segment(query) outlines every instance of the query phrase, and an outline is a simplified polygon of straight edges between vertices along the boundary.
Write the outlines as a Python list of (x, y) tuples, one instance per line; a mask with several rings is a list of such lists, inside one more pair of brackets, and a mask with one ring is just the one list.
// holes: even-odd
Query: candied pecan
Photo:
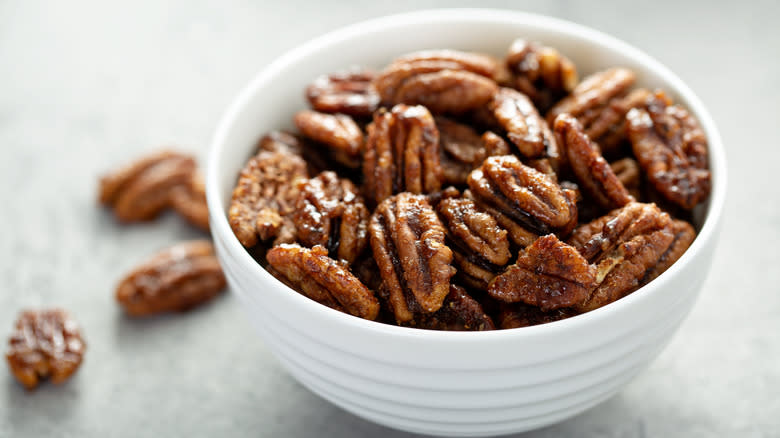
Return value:
[(705, 135), (695, 118), (684, 109), (672, 103), (660, 92), (648, 99), (643, 107), (632, 109), (628, 114), (628, 131), (634, 153), (648, 180), (666, 199), (686, 209), (690, 209), (707, 198), (711, 188), (711, 176), (708, 167), (708, 147)]
[(271, 152), (280, 152), (298, 155), (303, 155), (305, 151), (304, 142), (294, 134), (282, 131), (272, 131), (265, 135), (258, 141), (257, 148), (257, 152), (263, 151), (263, 150)]
[(620, 181), (629, 193), (632, 196), (637, 200), (640, 196), (640, 190), (641, 177), (638, 163), (633, 159), (629, 157), (624, 158), (610, 163), (610, 167), (615, 175)]
[(612, 169), (599, 152), (598, 148), (585, 133), (580, 122), (568, 114), (562, 114), (556, 119), (554, 127), (555, 132), (559, 137), (559, 142), (566, 157), (567, 162), (581, 186), (599, 205), (605, 208), (613, 208), (620, 207), (634, 200), (614, 173)]
[(514, 156), (488, 157), (481, 167), (470, 174), (468, 181), (471, 194), (480, 206), (494, 216), (500, 225), (508, 230), (515, 243), (524, 246), (530, 245), (538, 236), (552, 232), (558, 232), (566, 236), (577, 223), (577, 213), (572, 194), (565, 191), (547, 176), (530, 167), (524, 165)]
[(303, 135), (327, 147), (332, 157), (341, 164), (351, 168), (359, 168), (359, 160), (363, 144), (363, 133), (353, 119), (349, 116), (341, 114), (328, 114), (305, 110), (297, 113), (294, 118), (294, 122)]
[(256, 156), (252, 157), (242, 171), (233, 192), (228, 215), (230, 225), (238, 240), (246, 247), (253, 247), (258, 241), (258, 237), (264, 241), (276, 237), (276, 243), (289, 242), (294, 239), (294, 226), (288, 216), (292, 213), (298, 192), (297, 184), (299, 180), (307, 178), (306, 162), (298, 156), (282, 152), (261, 151)]
[(295, 212), (292, 217), (297, 231), (298, 240), (303, 244), (310, 247), (321, 245), (327, 249), (331, 257), (352, 263), (367, 246), (367, 225), (369, 212), (353, 183), (348, 180), (339, 178), (335, 172), (327, 171), (301, 184), (295, 206)]
[(509, 144), (500, 136), (490, 131), (486, 131), (481, 138), (485, 147), (486, 157), (494, 156), (509, 155), (511, 154), (511, 150)]
[(78, 368), (82, 362), (86, 347), (78, 324), (69, 313), (61, 309), (51, 309), (38, 311), (28, 310), (21, 312), (16, 322), (14, 331), (9, 340), (9, 348), (6, 354), (7, 361), (12, 372), (18, 381), (29, 390), (36, 388), (42, 379), (50, 378), (53, 383), (60, 384), (67, 380)]
[(456, 331), (483, 331), (496, 329), (492, 319), (486, 314), (481, 305), (462, 288), (456, 285), (451, 285), (450, 290), (439, 310), (433, 313), (421, 315), (404, 325), (426, 329)]
[(450, 289), (450, 279), (455, 273), (455, 269), (451, 266), (452, 252), (445, 244), (445, 229), (425, 197), (408, 193), (402, 193), (384, 200), (377, 208), (371, 218), (369, 226), (371, 247), (388, 295), (388, 303), (394, 314), (398, 323), (408, 322), (417, 314), (434, 312), (440, 309)]
[(354, 67), (351, 69), (317, 77), (306, 89), (306, 96), (312, 108), (318, 111), (328, 113), (340, 113), (358, 117), (368, 117), (377, 109), (379, 102), (379, 97), (371, 83), (377, 74), (371, 70)]
[(543, 311), (575, 306), (584, 302), (596, 286), (596, 270), (575, 248), (562, 242), (555, 235), (551, 234), (539, 238), (522, 252), (518, 258), (516, 264), (512, 265), (503, 273), (495, 278), (488, 287), (488, 292), (492, 297), (507, 302), (521, 302), (538, 307)]
[(539, 114), (527, 96), (515, 90), (501, 87), (489, 105), (500, 125), (506, 130), (508, 139), (515, 145), (524, 157), (531, 158), (541, 157), (549, 149), (556, 150), (555, 139), (546, 122)]
[(553, 322), (574, 316), (579, 313), (571, 308), (561, 308), (548, 311), (543, 311), (537, 307), (528, 305), (523, 303), (515, 303), (502, 306), (498, 319), (499, 325), (501, 329), (507, 329), (532, 326)]
[(655, 266), (648, 270), (640, 281), (642, 285), (650, 282), (668, 269), (672, 264), (676, 262), (694, 241), (696, 234), (692, 225), (686, 221), (680, 220), (673, 220), (671, 226), (672, 231), (674, 235), (674, 239), (668, 248), (661, 256)]
[(327, 249), (321, 246), (316, 246), (311, 249), (302, 247), (296, 244), (283, 244), (270, 249), (266, 256), (270, 266), (278, 278), (297, 291), (310, 298), (327, 306), (352, 315), (371, 320), (375, 319), (379, 311), (379, 303), (373, 292), (369, 289), (341, 263), (329, 257)]
[(440, 49), (436, 50), (426, 50), (414, 52), (404, 55), (395, 59), (393, 63), (408, 63), (433, 62), (445, 62), (452, 63), (458, 66), (458, 70), (469, 71), (487, 77), (491, 78), (496, 76), (499, 66), (499, 62), (495, 58), (481, 53), (468, 52), (446, 49)]
[(546, 111), (556, 102), (574, 89), (578, 81), (578, 75), (575, 65), (567, 58), (559, 53), (556, 49), (542, 45), (536, 42), (530, 42), (522, 39), (518, 39), (513, 42), (508, 51), (505, 62), (512, 74), (510, 85), (528, 96), (540, 111)]
[(166, 150), (146, 156), (102, 177), (100, 181), (99, 199), (101, 203), (111, 207), (118, 219), (124, 222), (144, 221), (153, 219), (164, 209), (169, 206), (171, 190), (178, 186), (188, 184), (196, 165), (193, 157), (176, 152)]
[(373, 123), (369, 125), (363, 163), (364, 185), (364, 193), (377, 204), (395, 193), (405, 191), (413, 193), (427, 193), (437, 191), (441, 186), (441, 169), (439, 149), (439, 134), (430, 112), (424, 106), (410, 106), (398, 104), (389, 111), (381, 109), (375, 113)]
[(226, 280), (215, 254), (213, 244), (205, 239), (177, 244), (159, 252), (127, 274), (118, 285), (116, 292), (116, 299), (130, 316), (143, 316), (167, 312), (189, 310), (211, 299), (223, 291), (226, 286)]
[(486, 157), (486, 147), (479, 134), (472, 127), (441, 117), (436, 117), (435, 122), (440, 135), (440, 159), (444, 183), (455, 184), (465, 184), (469, 173), (475, 168), (479, 166)]
[(175, 187), (171, 192), (170, 199), (170, 203), (173, 209), (191, 224), (205, 231), (209, 231), (209, 215), (203, 179), (201, 174), (196, 172), (192, 175), (189, 183)]

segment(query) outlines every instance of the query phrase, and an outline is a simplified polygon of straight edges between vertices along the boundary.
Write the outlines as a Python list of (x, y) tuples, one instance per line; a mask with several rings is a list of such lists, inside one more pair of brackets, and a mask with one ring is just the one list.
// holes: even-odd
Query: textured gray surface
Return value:
[[(334, 2), (327, 6), (293, 0), (279, 6), (268, 2), (170, 1), (143, 0), (122, 7), (101, 2), (0, 2), (0, 292), (0, 335), (4, 340), (20, 307), (54, 305), (69, 307), (84, 326), (89, 344), (86, 360), (76, 377), (60, 388), (46, 385), (29, 395), (8, 375), (0, 371), (0, 436), (322, 436), (326, 437), (407, 436), (354, 418), (308, 392), (284, 373), (251, 331), (231, 293), (189, 314), (139, 321), (123, 317), (111, 295), (118, 276), (159, 247), (196, 234), (171, 215), (151, 225), (120, 227), (94, 203), (96, 177), (102, 171), (162, 144), (176, 144), (205, 156), (212, 130), (231, 97), (262, 67), (285, 50), (330, 29), (362, 19), (415, 8), (441, 6), (429, 1), (396, 1), (391, 4)], [(596, 11), (591, 2), (562, 1), (453, 3), (449, 5), (510, 7), (549, 14), (588, 25), (629, 41), (667, 64), (699, 94), (719, 124), (729, 155), (730, 184), (720, 248), (698, 305), (664, 353), (619, 395), (573, 420), (526, 435), (530, 437), (780, 436), (780, 254), (780, 210), (777, 186), (777, 116), (780, 40), (778, 4), (768, 1), (742, 5), (710, 2), (600, 2)]]

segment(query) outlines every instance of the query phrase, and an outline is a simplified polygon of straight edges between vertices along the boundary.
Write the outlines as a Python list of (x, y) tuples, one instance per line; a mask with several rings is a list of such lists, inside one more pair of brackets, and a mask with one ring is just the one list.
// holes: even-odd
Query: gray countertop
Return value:
[[(149, 225), (121, 227), (95, 203), (96, 179), (101, 172), (160, 145), (176, 144), (205, 158), (212, 131), (224, 108), (241, 87), (274, 57), (318, 34), (362, 19), (417, 8), (443, 6), (430, 1), (359, 2), (249, 1), (223, 2), (212, 0), (136, 1), (120, 6), (101, 1), (45, 2), (0, 2), (0, 228), (0, 341), (4, 343), (20, 308), (59, 304), (71, 310), (83, 326), (89, 345), (85, 362), (74, 378), (61, 387), (47, 385), (27, 394), (8, 373), (0, 370), (0, 436), (90, 437), (273, 436), (304, 437), (408, 436), (355, 418), (315, 396), (287, 376), (252, 331), (232, 293), (190, 313), (137, 321), (123, 316), (112, 296), (117, 279), (160, 246), (199, 235), (170, 214)], [(525, 435), (529, 437), (780, 436), (780, 228), (778, 120), (780, 61), (780, 11), (776, 2), (655, 2), (497, 1), (452, 2), (448, 6), (510, 7), (552, 15), (588, 25), (626, 40), (661, 60), (684, 79), (708, 106), (719, 125), (729, 156), (729, 191), (720, 246), (697, 306), (661, 357), (616, 397), (566, 422)]]

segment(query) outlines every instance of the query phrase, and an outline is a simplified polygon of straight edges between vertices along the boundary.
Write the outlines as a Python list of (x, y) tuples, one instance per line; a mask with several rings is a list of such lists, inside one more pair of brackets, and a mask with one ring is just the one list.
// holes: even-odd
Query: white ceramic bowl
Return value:
[[(711, 264), (726, 187), (725, 156), (718, 131), (702, 103), (681, 80), (661, 64), (635, 48), (599, 32), (564, 21), (531, 14), (493, 10), (431, 10), (381, 18), (346, 27), (306, 43), (267, 66), (233, 102), (216, 130), (208, 165), (207, 188), (212, 233), (231, 288), (241, 299), (247, 314), (264, 341), (291, 375), (317, 394), (356, 415), (393, 428), (442, 436), (486, 436), (534, 429), (569, 418), (612, 396), (660, 352), (692, 307)], [(574, 61), (582, 76), (609, 66), (627, 66), (638, 73), (638, 86), (662, 87), (697, 117), (708, 135), (714, 184), (709, 204), (701, 209), (701, 232), (685, 255), (659, 278), (625, 298), (597, 310), (562, 321), (539, 326), (489, 332), (440, 332), (406, 328), (365, 321), (320, 305), (284, 286), (256, 263), (233, 235), (225, 215), (236, 176), (250, 155), (259, 136), (272, 129), (289, 128), (294, 111), (304, 108), (303, 89), (315, 76), (354, 65), (382, 66), (398, 55), (427, 48), (450, 48), (502, 55), (517, 36), (540, 41), (559, 49)]]

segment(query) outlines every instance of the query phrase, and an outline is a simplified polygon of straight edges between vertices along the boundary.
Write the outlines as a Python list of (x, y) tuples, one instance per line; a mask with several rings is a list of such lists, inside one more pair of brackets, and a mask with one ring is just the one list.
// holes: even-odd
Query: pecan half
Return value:
[(465, 184), (469, 173), (475, 168), (479, 166), (486, 157), (486, 147), (480, 136), (472, 127), (441, 117), (436, 117), (435, 121), (440, 137), (440, 159), (443, 181), (446, 183), (460, 185)]
[(561, 148), (566, 156), (567, 162), (581, 186), (600, 206), (609, 209), (620, 207), (634, 200), (608, 164), (601, 155), (598, 148), (590, 139), (584, 131), (583, 127), (575, 118), (568, 114), (562, 114), (556, 120), (554, 126), (555, 132), (558, 137)]
[(196, 167), (195, 160), (191, 156), (172, 151), (167, 150), (146, 156), (102, 177), (100, 181), (99, 199), (102, 204), (112, 207), (114, 213), (118, 219), (124, 222), (146, 221), (153, 219), (169, 205), (171, 189), (188, 183)]
[(694, 241), (696, 233), (692, 225), (686, 221), (680, 220), (673, 220), (671, 226), (671, 230), (674, 236), (674, 240), (660, 257), (654, 267), (646, 272), (640, 282), (642, 285), (648, 283), (664, 272), (681, 257)]
[(503, 306), (499, 314), (498, 319), (499, 325), (501, 329), (507, 329), (525, 327), (544, 324), (568, 318), (576, 315), (579, 313), (571, 308), (561, 308), (548, 311), (543, 311), (537, 307), (528, 305), (523, 303), (514, 303), (512, 304)]
[(306, 96), (311, 106), (317, 111), (328, 113), (340, 113), (358, 117), (368, 117), (378, 108), (379, 97), (372, 85), (376, 74), (371, 70), (355, 67), (348, 70), (317, 77), (306, 89)]
[(377, 204), (395, 193), (405, 191), (413, 193), (427, 193), (439, 190), (441, 186), (441, 171), (439, 145), (439, 134), (430, 112), (424, 106), (410, 106), (399, 104), (388, 111), (381, 109), (375, 113), (373, 123), (369, 125), (363, 163), (364, 193)]
[(711, 177), (708, 165), (708, 148), (706, 136), (695, 118), (680, 106), (674, 105), (661, 93), (657, 93), (641, 108), (632, 109), (628, 114), (628, 131), (634, 153), (651, 184), (668, 200), (686, 209), (690, 209), (707, 198), (711, 188)]
[(231, 228), (238, 239), (245, 247), (251, 247), (258, 243), (258, 237), (264, 241), (276, 237), (276, 243), (293, 241), (295, 233), (294, 226), (288, 216), (292, 213), (298, 192), (297, 182), (307, 177), (306, 163), (299, 156), (281, 152), (262, 151), (251, 158), (240, 174), (237, 184), (233, 191), (228, 217)]
[(527, 96), (515, 90), (501, 87), (489, 105), (499, 123), (505, 130), (510, 141), (517, 146), (522, 155), (528, 158), (534, 158), (541, 157), (548, 149), (557, 150), (555, 139), (546, 122), (539, 114)]
[(86, 347), (78, 324), (69, 313), (61, 309), (51, 309), (38, 311), (28, 310), (21, 312), (16, 322), (14, 330), (9, 339), (9, 345), (6, 357), (9, 366), (16, 379), (29, 390), (36, 388), (42, 379), (50, 378), (53, 383), (60, 384), (67, 380), (78, 368), (82, 362)]
[(143, 316), (167, 312), (189, 310), (215, 297), (226, 288), (226, 281), (219, 263), (215, 255), (212, 243), (206, 240), (198, 240), (178, 244), (159, 252), (127, 274), (118, 285), (115, 298), (130, 316)]
[(327, 171), (301, 184), (295, 206), (295, 212), (292, 217), (297, 231), (297, 238), (304, 245), (310, 247), (320, 245), (326, 248), (331, 257), (352, 263), (360, 255), (367, 245), (367, 225), (369, 212), (353, 183), (348, 180), (339, 178), (335, 172)]
[(209, 215), (203, 179), (200, 173), (194, 172), (188, 184), (175, 187), (171, 192), (170, 197), (170, 204), (174, 210), (191, 224), (205, 231), (209, 231)]
[(481, 138), (485, 148), (486, 157), (494, 156), (509, 155), (511, 154), (511, 149), (508, 143), (500, 136), (491, 131), (486, 131)]
[(480, 304), (461, 287), (451, 284), (450, 291), (439, 310), (430, 314), (422, 314), (407, 325), (419, 328), (435, 330), (460, 331), (483, 331), (496, 329), (493, 321), (485, 312)]
[(378, 316), (380, 305), (373, 292), (369, 289), (341, 263), (329, 257), (327, 249), (321, 246), (316, 246), (311, 249), (302, 247), (296, 244), (283, 244), (270, 249), (266, 256), (273, 273), (281, 280), (297, 291), (313, 300), (340, 311), (366, 319), (373, 320)]
[(505, 272), (495, 278), (488, 287), (488, 292), (492, 297), (507, 302), (521, 302), (538, 307), (545, 311), (582, 304), (590, 295), (591, 291), (596, 287), (596, 270), (575, 248), (562, 242), (554, 235), (550, 234), (539, 238), (521, 253), (515, 265), (510, 266)]
[(329, 151), (334, 160), (350, 168), (358, 168), (363, 144), (363, 134), (360, 128), (350, 116), (339, 114), (329, 114), (306, 110), (297, 113), (294, 118), (294, 122), (303, 135), (325, 146)]
[(377, 208), (371, 218), (369, 226), (371, 247), (388, 295), (388, 303), (394, 314), (398, 323), (408, 322), (418, 313), (432, 313), (440, 309), (450, 289), (450, 279), (455, 273), (455, 269), (451, 266), (452, 252), (445, 244), (445, 229), (425, 197), (408, 193), (402, 193), (385, 200)]
[(574, 89), (578, 81), (578, 75), (575, 65), (567, 58), (559, 53), (556, 49), (542, 45), (536, 42), (530, 42), (522, 39), (518, 39), (513, 42), (508, 51), (505, 62), (511, 73), (511, 86), (528, 96), (540, 111), (545, 112), (556, 102)]

